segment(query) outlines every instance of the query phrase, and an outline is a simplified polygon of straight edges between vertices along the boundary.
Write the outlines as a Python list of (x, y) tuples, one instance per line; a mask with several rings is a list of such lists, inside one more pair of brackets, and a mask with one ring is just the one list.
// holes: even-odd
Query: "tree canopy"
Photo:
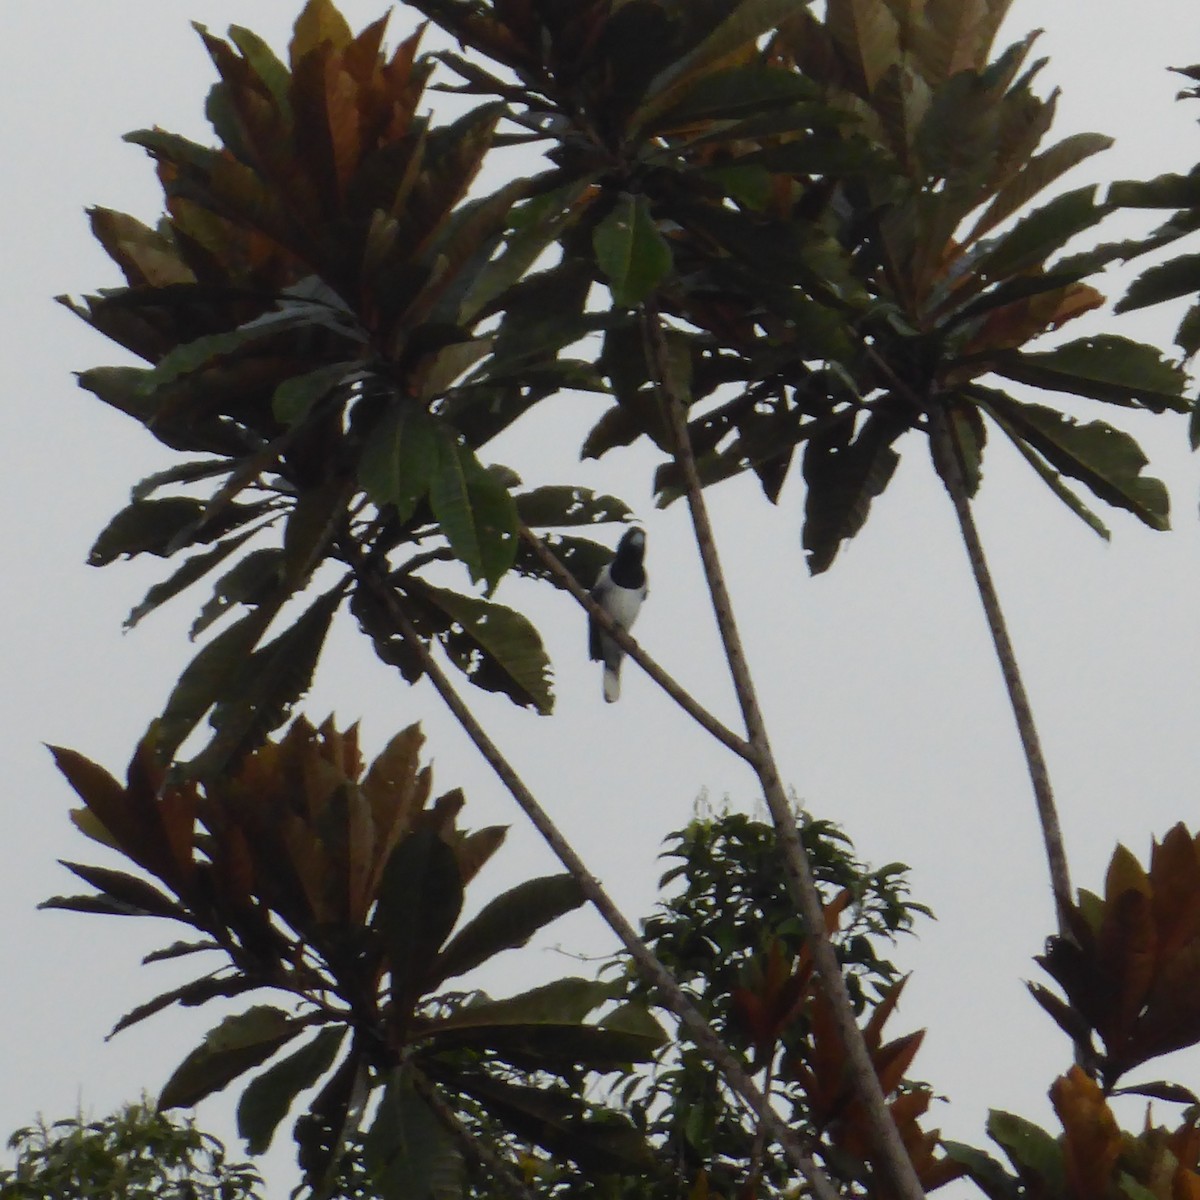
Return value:
[[(201, 642), (119, 778), (73, 749), (53, 753), (82, 804), (75, 823), (128, 867), (65, 863), (92, 891), (49, 906), (170, 921), (187, 930), (149, 959), (206, 958), (206, 972), (126, 1013), (117, 1031), (170, 1007), (246, 997), (169, 1076), (158, 1105), (184, 1108), (248, 1075), (237, 1116), (251, 1153), (265, 1150), (290, 1112), (308, 1195), (551, 1195), (915, 1197), (966, 1175), (989, 1197), (1200, 1197), (1200, 1100), (1173, 1082), (1138, 1085), (1142, 1095), (1193, 1105), (1177, 1127), (1122, 1134), (1107, 1104), (1128, 1070), (1200, 1040), (1193, 962), (1200, 937), (1200, 841), (1181, 824), (1155, 844), (1147, 867), (1118, 847), (1102, 895), (1073, 891), (1048, 770), (972, 510), (990, 438), (1003, 434), (1057, 499), (1104, 537), (1106, 506), (1167, 530), (1169, 501), (1120, 412), (1193, 414), (1186, 361), (1200, 346), (1200, 305), (1183, 317), (1175, 353), (1110, 332), (1065, 340), (1060, 329), (1104, 304), (1100, 273), (1197, 230), (1200, 173), (1063, 189), (1069, 171), (1110, 144), (1100, 133), (1047, 142), (1056, 100), (1041, 93), (1034, 34), (997, 49), (1008, 0), (829, 0), (822, 13), (791, 0), (412, 0), (423, 21), (389, 48), (386, 16), (356, 34), (329, 0), (308, 0), (283, 58), (248, 29), (198, 30), (218, 76), (205, 104), (215, 143), (205, 146), (155, 127), (128, 135), (156, 164), (165, 211), (156, 225), (96, 207), (91, 227), (126, 283), (65, 304), (143, 364), (89, 368), (78, 381), (178, 454), (175, 464), (139, 482), (90, 550), (97, 567), (142, 554), (172, 561), (126, 624), (206, 582), (190, 634)], [(733, 611), (707, 504), (722, 480), (750, 475), (768, 503), (803, 506), (801, 545), (810, 572), (828, 571), (886, 493), (904, 449), (926, 448), (958, 521), (1022, 738), (1059, 918), (1032, 994), (1065, 1034), (1063, 1073), (1050, 1085), (1061, 1137), (998, 1111), (987, 1129), (1008, 1165), (926, 1128), (932, 1088), (909, 1077), (922, 1034), (884, 1035), (904, 985), (887, 944), (920, 914), (897, 863), (873, 871), (785, 792)], [(531, 617), (494, 598), (508, 574), (550, 584), (580, 603), (659, 685), (754, 774), (770, 823), (728, 815), (679, 832), (660, 910), (634, 928), (480, 724), (463, 682), (550, 717), (553, 667)], [(609, 403), (578, 452), (599, 460), (643, 440), (655, 448), (657, 503), (686, 500), (743, 722), (731, 730), (669, 676), (586, 593), (608, 555), (591, 528), (632, 518), (624, 500), (492, 462), (493, 442), (519, 420), (535, 431), (545, 400), (584, 389)], [(334, 622), (348, 617), (405, 684), (428, 680), (564, 866), (495, 895), (463, 921), (464, 894), (505, 840), (502, 827), (461, 830), (462, 792), (435, 795), (417, 724), (398, 733), (368, 766), (355, 731), (298, 715)], [(454, 982), (585, 902), (595, 906), (625, 947), (611, 970), (497, 998)], [(1141, 273), (1118, 311), (1200, 292), (1195, 254), (1178, 255)], [(1101, 241), (1103, 223), (1120, 208), (1170, 209), (1166, 224), (1140, 237)], [(462, 116), (438, 119), (435, 90), (466, 98)], [(427, 51), (431, 22), (455, 47)]]

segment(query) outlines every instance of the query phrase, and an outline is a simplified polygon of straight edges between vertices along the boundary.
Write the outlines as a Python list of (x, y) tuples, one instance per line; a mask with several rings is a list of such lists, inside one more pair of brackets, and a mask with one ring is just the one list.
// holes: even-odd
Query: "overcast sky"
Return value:
[[(4, 456), (2, 657), (7, 791), (1, 843), (0, 1136), (38, 1114), (101, 1113), (160, 1084), (217, 1017), (215, 1010), (171, 1010), (105, 1044), (104, 1033), (130, 1007), (188, 977), (178, 964), (139, 967), (141, 954), (174, 938), (173, 929), (117, 919), (33, 911), (47, 895), (78, 890), (56, 860), (97, 854), (67, 821), (74, 799), (40, 743), (68, 744), (118, 772), (191, 653), (185, 630), (204, 592), (190, 593), (123, 637), (123, 616), (169, 568), (156, 559), (92, 570), (83, 564), (91, 541), (136, 480), (167, 462), (169, 453), (137, 426), (77, 389), (70, 372), (123, 358), (51, 298), (120, 282), (82, 216), (93, 202), (155, 220), (161, 201), (149, 162), (120, 135), (152, 124), (208, 141), (202, 105), (213, 71), (188, 19), (222, 32), (231, 21), (249, 25), (283, 49), (294, 12), (292, 3), (5, 0), (0, 53), (3, 287), (0, 436)], [(1020, 752), (955, 524), (917, 442), (862, 533), (825, 577), (808, 579), (798, 544), (803, 488), (793, 476), (774, 510), (745, 482), (710, 493), (735, 601), (786, 781), (816, 815), (841, 822), (867, 861), (910, 863), (914, 894), (938, 913), (895, 953), (913, 976), (892, 1030), (929, 1029), (913, 1071), (949, 1099), (932, 1117), (950, 1137), (982, 1144), (986, 1108), (1002, 1107), (1053, 1125), (1044, 1091), (1070, 1061), (1069, 1046), (1023, 989), (1053, 919), (1038, 828)], [(1076, 885), (1099, 889), (1111, 849), (1122, 840), (1139, 856), (1178, 819), (1200, 828), (1197, 471), (1182, 418), (1115, 415), (1138, 435), (1173, 496), (1174, 532), (1157, 535), (1117, 513), (1106, 545), (1056, 502), (1020, 460), (994, 441), (976, 509), (1044, 737)], [(505, 586), (500, 597), (535, 613), (557, 667), (558, 713), (537, 719), (496, 698), (471, 695), (481, 718), (593, 868), (636, 919), (652, 904), (661, 837), (688, 821), (698, 794), (754, 809), (754, 778), (709, 743), (631, 666), (619, 705), (604, 706), (576, 607), (547, 590)], [(1065, 0), (1051, 6), (1016, 0), (1002, 41), (1044, 23), (1045, 87), (1062, 87), (1056, 136), (1092, 129), (1118, 137), (1117, 147), (1069, 177), (1068, 184), (1186, 169), (1200, 157), (1200, 106), (1172, 102), (1181, 81), (1164, 68), (1200, 60), (1200, 26), (1177, 0)], [(573, 451), (605, 401), (571, 395), (536, 430), (518, 425), (493, 451), (533, 483), (577, 481), (624, 496), (648, 527), (651, 594), (636, 632), (651, 653), (731, 724), (736, 716), (682, 506), (655, 512), (649, 485), (654, 459), (640, 451), (577, 467)], [(349, 622), (335, 630), (305, 713), (361, 721), (369, 754), (409, 721), (424, 721), (438, 786), (466, 788), (465, 825), (513, 821), (509, 842), (476, 886), (493, 891), (555, 865), (426, 686), (412, 689), (380, 665)], [(605, 954), (614, 943), (595, 917), (583, 913), (560, 923), (488, 985), (497, 993), (579, 969), (572, 953)], [(1065, 336), (1102, 328), (1167, 345), (1177, 312), (1080, 321)], [(234, 1142), (227, 1096), (203, 1107), (201, 1120)], [(1200, 1089), (1200, 1053), (1169, 1064), (1174, 1078)], [(380, 15), (380, 3), (346, 0), (342, 8), (355, 28)], [(392, 39), (412, 26), (402, 8), (393, 14)], [(1130, 1101), (1121, 1118), (1136, 1128), (1142, 1108)]]

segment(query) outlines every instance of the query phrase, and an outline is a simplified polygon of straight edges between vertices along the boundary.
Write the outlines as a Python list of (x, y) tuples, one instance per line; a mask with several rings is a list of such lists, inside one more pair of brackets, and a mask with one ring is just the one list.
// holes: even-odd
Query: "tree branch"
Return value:
[(604, 631), (682, 708), (715, 738), (736, 754), (749, 761), (753, 758), (750, 744), (729, 729), (702, 706), (651, 658), (628, 632), (613, 621), (610, 615), (597, 603), (540, 537), (522, 524), (520, 535), (551, 574), (601, 626)]
[(722, 1074), (752, 1114), (765, 1124), (794, 1167), (805, 1177), (819, 1200), (839, 1200), (833, 1184), (804, 1150), (794, 1132), (781, 1119), (758, 1090), (743, 1063), (724, 1044), (675, 979), (650, 950), (484, 730), (449, 681), (409, 619), (393, 589), (376, 572), (368, 570), (360, 559), (360, 585), (368, 587), (385, 607), (397, 629), (420, 660), (428, 678), (479, 751), (593, 905), (626, 948), (647, 982), (657, 989), (667, 1006), (679, 1017), (706, 1056)]
[(752, 761), (782, 846), (789, 892), (805, 921), (817, 976), (833, 1013), (859, 1101), (869, 1117), (878, 1164), (902, 1200), (920, 1200), (924, 1192), (892, 1118), (855, 1015), (835, 951), (825, 926), (824, 912), (809, 859), (802, 842), (795, 816), (782, 784), (734, 616), (689, 436), (683, 398), (674, 380), (660, 315), (647, 307), (643, 322), (649, 362), (655, 375), (666, 419), (676, 445), (676, 461), (681, 471), (711, 599), (753, 753)]
[(1066, 852), (1050, 778), (1028, 696), (1025, 689), (1013, 645), (972, 512), (957, 446), (942, 407), (935, 404), (926, 406), (929, 418), (931, 446), (935, 467), (951, 499), (1005, 683), (1032, 784), (1048, 862), (1060, 936), (1071, 937), (1067, 913), (1072, 893)]

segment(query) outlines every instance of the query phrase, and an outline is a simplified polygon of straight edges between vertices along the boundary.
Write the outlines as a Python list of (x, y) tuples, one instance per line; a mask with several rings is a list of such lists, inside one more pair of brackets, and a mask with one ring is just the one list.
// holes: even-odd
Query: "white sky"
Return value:
[[(200, 589), (121, 636), (124, 614), (169, 567), (154, 559), (94, 571), (83, 564), (89, 544), (137, 479), (164, 464), (168, 453), (138, 427), (76, 388), (70, 372), (122, 358), (50, 297), (118, 283), (115, 270), (90, 236), (81, 210), (94, 202), (154, 220), (160, 200), (149, 161), (120, 134), (153, 124), (207, 141), (202, 109), (212, 69), (188, 21), (248, 24), (282, 49), (294, 14), (292, 3), (5, 0), (0, 57), (3, 294), (0, 298), (0, 446), (4, 449), (3, 734), (8, 786), (1, 847), (0, 1137), (37, 1114), (102, 1113), (162, 1081), (217, 1017), (216, 1010), (171, 1010), (105, 1044), (104, 1033), (131, 1006), (189, 977), (176, 963), (142, 968), (139, 956), (175, 935), (150, 923), (33, 910), (43, 897), (79, 889), (55, 858), (95, 859), (96, 851), (67, 822), (73, 798), (40, 743), (68, 744), (118, 772), (191, 653), (184, 635)], [(981, 1144), (987, 1107), (1007, 1108), (1054, 1127), (1044, 1092), (1071, 1059), (1066, 1042), (1023, 989), (1052, 920), (1041, 845), (1019, 748), (950, 512), (914, 439), (900, 472), (860, 536), (824, 578), (808, 579), (798, 544), (803, 488), (792, 477), (776, 510), (748, 483), (725, 485), (709, 497), (784, 776), (815, 814), (840, 821), (867, 861), (910, 863), (914, 891), (939, 917), (897, 948), (897, 960), (914, 973), (892, 1031), (929, 1027), (914, 1071), (950, 1099), (934, 1115), (948, 1136)], [(1173, 494), (1175, 531), (1158, 535), (1115, 513), (1107, 546), (1056, 502), (1015, 455), (994, 441), (977, 509), (1055, 779), (1075, 884), (1095, 888), (1118, 839), (1144, 858), (1151, 838), (1181, 819), (1196, 829), (1200, 655), (1196, 634), (1198, 474), (1181, 417), (1135, 420), (1114, 409), (1117, 422), (1135, 431)], [(620, 705), (602, 705), (598, 672), (585, 659), (582, 615), (566, 599), (517, 585), (500, 595), (536, 614), (558, 670), (558, 713), (540, 720), (488, 696), (470, 696), (486, 726), (633, 918), (650, 910), (661, 837), (687, 821), (698, 793), (753, 807), (755, 784), (629, 666)], [(1070, 176), (1069, 184), (1187, 169), (1200, 155), (1199, 106), (1172, 103), (1181, 81), (1164, 70), (1200, 59), (1200, 25), (1177, 0), (1067, 0), (1052, 6), (1017, 0), (1002, 41), (1046, 23), (1044, 86), (1062, 86), (1057, 137), (1088, 128), (1117, 136), (1118, 147)], [(626, 497), (648, 524), (651, 594), (636, 632), (652, 654), (730, 722), (736, 719), (682, 506), (660, 513), (651, 507), (649, 455), (638, 452), (577, 468), (572, 450), (605, 404), (595, 397), (566, 397), (541, 429), (518, 427), (495, 452), (534, 482), (579, 481)], [(510, 840), (477, 885), (493, 891), (555, 865), (426, 686), (411, 689), (379, 664), (349, 621), (334, 634), (306, 713), (362, 720), (368, 753), (410, 720), (424, 720), (438, 786), (467, 789), (466, 825), (513, 821)], [(580, 969), (567, 952), (606, 953), (613, 941), (589, 913), (563, 921), (488, 984), (498, 993)], [(1101, 328), (1167, 345), (1177, 313), (1078, 322), (1065, 337)], [(1200, 1053), (1146, 1071), (1200, 1089)], [(200, 1120), (236, 1144), (226, 1095), (204, 1105)], [(380, 15), (381, 3), (346, 0), (342, 8), (355, 28)], [(1131, 1100), (1120, 1116), (1136, 1129), (1142, 1108)], [(393, 38), (410, 26), (395, 12)]]

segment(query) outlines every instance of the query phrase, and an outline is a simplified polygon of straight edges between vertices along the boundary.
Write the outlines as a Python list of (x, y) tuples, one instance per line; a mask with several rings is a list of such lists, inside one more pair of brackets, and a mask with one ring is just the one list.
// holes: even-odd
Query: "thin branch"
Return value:
[(803, 1149), (795, 1133), (781, 1119), (758, 1090), (744, 1065), (724, 1044), (676, 980), (650, 950), (484, 730), (452, 685), (411, 623), (393, 589), (374, 572), (363, 570), (359, 583), (371, 589), (419, 660), (426, 674), (459, 723), (560, 861), (578, 882), (585, 897), (594, 906), (625, 947), (644, 976), (691, 1033), (701, 1049), (753, 1114), (766, 1125), (794, 1167), (805, 1177), (819, 1200), (839, 1200), (833, 1184)]
[(1070, 938), (1070, 926), (1066, 915), (1072, 893), (1065, 845), (1046, 761), (1009, 632), (973, 516), (959, 454), (941, 406), (928, 405), (931, 446), (936, 467), (954, 507), (963, 540), (999, 662), (1027, 764), (1046, 851), (1060, 934)]
[(687, 428), (684, 400), (674, 380), (660, 314), (647, 308), (643, 324), (650, 364), (654, 371), (665, 416), (676, 443), (676, 461), (682, 472), (698, 545), (716, 618), (753, 753), (752, 761), (775, 825), (783, 852), (790, 895), (804, 919), (818, 979), (833, 1012), (856, 1092), (868, 1117), (878, 1164), (903, 1200), (920, 1200), (924, 1193), (889, 1110), (854, 1012), (837, 957), (826, 928), (824, 912), (808, 855), (801, 840), (795, 815), (782, 785), (731, 604)]
[(682, 708), (715, 738), (736, 754), (749, 761), (753, 758), (750, 744), (729, 729), (702, 706), (648, 655), (628, 632), (613, 621), (609, 613), (597, 603), (540, 537), (522, 524), (520, 534), (549, 572), (601, 626), (604, 631)]

